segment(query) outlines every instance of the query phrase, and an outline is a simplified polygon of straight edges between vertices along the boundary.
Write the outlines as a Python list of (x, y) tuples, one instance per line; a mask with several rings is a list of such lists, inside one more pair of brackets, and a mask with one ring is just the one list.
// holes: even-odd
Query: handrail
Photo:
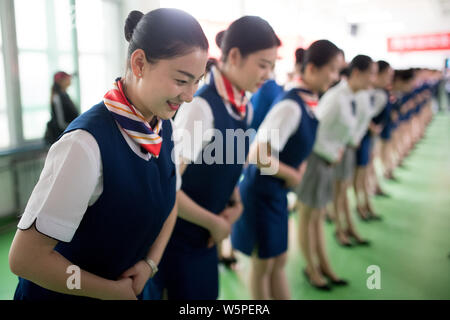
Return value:
[(35, 143), (22, 146), (18, 147), (1, 150), (0, 151), (0, 157), (12, 156), (27, 153), (29, 152), (42, 151), (46, 150), (49, 147), (42, 141), (38, 142), (40, 143)]

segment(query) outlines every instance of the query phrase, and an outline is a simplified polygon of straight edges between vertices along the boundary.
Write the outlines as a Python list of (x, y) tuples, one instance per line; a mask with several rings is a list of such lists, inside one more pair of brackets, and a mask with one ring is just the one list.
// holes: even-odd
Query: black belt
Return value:
[(331, 162), (327, 159), (326, 159), (318, 154), (316, 152), (315, 155), (319, 158), (329, 167), (333, 166), (336, 164), (332, 162)]

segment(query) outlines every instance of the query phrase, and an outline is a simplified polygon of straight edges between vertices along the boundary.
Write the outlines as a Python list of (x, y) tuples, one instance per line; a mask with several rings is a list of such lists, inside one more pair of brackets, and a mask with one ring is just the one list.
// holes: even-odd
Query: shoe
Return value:
[(238, 263), (237, 262), (236, 258), (232, 257), (222, 257), (219, 259), (219, 263), (223, 264), (226, 267), (230, 269), (231, 269), (232, 265), (236, 263)]
[(354, 245), (350, 242), (346, 242), (348, 243), (342, 242), (341, 241), (338, 236), (338, 234), (339, 233), (335, 232), (335, 237), (339, 245), (340, 245), (344, 247), (351, 247)]
[(391, 173), (388, 177), (389, 180), (396, 182), (398, 182), (398, 179), (392, 174)]
[(369, 207), (367, 207), (367, 216), (368, 220), (381, 221), (382, 219), (382, 217), (378, 215)]
[(363, 212), (362, 209), (360, 209), (357, 205), (356, 209), (358, 213), (358, 215), (362, 221), (368, 222), (370, 220), (367, 215), (367, 212)]
[(368, 240), (363, 239), (361, 240), (355, 239), (355, 240), (357, 244), (357, 245), (366, 246), (367, 246), (367, 247), (371, 245), (371, 242)]
[(385, 193), (383, 190), (379, 189), (377, 189), (375, 193), (376, 196), (380, 196), (389, 198), (390, 197), (389, 194)]
[(330, 218), (330, 217), (327, 213), (325, 216), (325, 219), (328, 224), (332, 224), (334, 222), (332, 218)]
[(332, 285), (339, 286), (345, 286), (349, 285), (349, 282), (346, 280), (342, 279), (334, 280), (326, 274), (322, 268), (321, 266), (321, 273), (329, 280)]
[(366, 246), (370, 246), (370, 244), (371, 244), (369, 240), (361, 239), (361, 240), (355, 237), (353, 233), (349, 231), (347, 231), (347, 235), (350, 237), (352, 237), (355, 241), (357, 245)]
[(345, 286), (349, 285), (349, 282), (346, 280), (341, 279), (337, 280), (333, 280), (329, 278), (330, 281), (332, 285), (339, 286)]
[(310, 285), (319, 290), (326, 291), (330, 291), (333, 289), (327, 284), (319, 285), (312, 282), (306, 270), (307, 269), (303, 269), (303, 273), (306, 278), (308, 281)]
[(384, 220), (383, 219), (381, 216), (377, 215), (370, 215), (369, 218), (369, 220), (380, 221)]

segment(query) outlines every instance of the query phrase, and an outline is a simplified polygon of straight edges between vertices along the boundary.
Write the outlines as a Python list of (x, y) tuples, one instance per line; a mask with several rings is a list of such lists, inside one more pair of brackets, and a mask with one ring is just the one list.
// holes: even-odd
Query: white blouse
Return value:
[[(38, 182), (35, 187), (28, 201), (27, 205), (18, 225), (18, 229), (29, 229), (36, 220), (36, 226), (39, 231), (57, 240), (67, 242), (71, 241), (88, 207), (94, 204), (103, 192), (103, 179), (101, 155), (97, 141), (90, 133), (84, 130), (75, 130), (62, 136), (56, 143), (51, 146)], [(147, 161), (151, 160), (151, 155), (142, 153), (140, 147), (121, 129), (119, 129), (130, 148), (140, 157)], [(181, 178), (179, 172), (178, 163), (176, 163), (176, 191), (181, 188)]]
[[(256, 140), (260, 143), (270, 142), (272, 149), (278, 152), (282, 152), (290, 137), (297, 131), (301, 121), (302, 112), (297, 102), (291, 99), (286, 99), (281, 101), (272, 107), (266, 116), (258, 129)], [(274, 131), (278, 133), (278, 135), (273, 135)]]
[(352, 100), (357, 109), (355, 95), (349, 87), (347, 82), (343, 80), (337, 85), (328, 90), (320, 100), (316, 112), (319, 122), (314, 148), (314, 152), (331, 162), (335, 162), (339, 159), (339, 154), (343, 151), (346, 145), (350, 143), (355, 131), (357, 120), (356, 115), (352, 114)]
[[(212, 141), (214, 125), (214, 117), (209, 103), (202, 97), (197, 96), (189, 103), (183, 103), (180, 108), (174, 120), (177, 129), (174, 137), (179, 144), (177, 151), (180, 152), (180, 157), (190, 162), (194, 162), (199, 156), (204, 147)], [(234, 112), (230, 103), (223, 100), (224, 104), (229, 115), (238, 121), (242, 119)], [(253, 110), (250, 101), (247, 106), (247, 125), (249, 126), (251, 123), (253, 115)]]

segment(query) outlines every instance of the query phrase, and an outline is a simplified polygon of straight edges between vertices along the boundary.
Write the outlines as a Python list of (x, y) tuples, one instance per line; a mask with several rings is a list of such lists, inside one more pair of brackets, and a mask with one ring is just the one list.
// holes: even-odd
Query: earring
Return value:
[(142, 77), (142, 74), (140, 72), (138, 76), (141, 77)]

